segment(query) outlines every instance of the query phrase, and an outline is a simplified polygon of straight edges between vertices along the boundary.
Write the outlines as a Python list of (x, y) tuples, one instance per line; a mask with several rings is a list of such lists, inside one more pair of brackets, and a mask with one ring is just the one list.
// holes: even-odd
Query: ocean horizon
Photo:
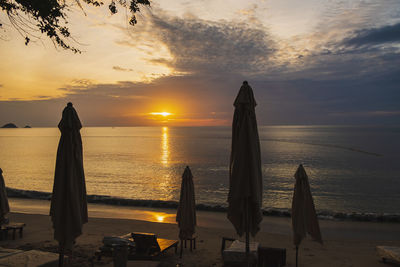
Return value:
[[(299, 164), (303, 164), (308, 174), (317, 211), (328, 216), (335, 214), (367, 214), (375, 216), (388, 215), (400, 215), (400, 195), (398, 191), (400, 184), (400, 155), (400, 126), (326, 126), (259, 126), (259, 132), (261, 149), (263, 182), (263, 208), (266, 213), (288, 215), (290, 208), (295, 180), (293, 176)], [(229, 162), (231, 139), (231, 127), (85, 127), (81, 130), (84, 154), (84, 164), (87, 193), (100, 203), (127, 205), (157, 206), (174, 207), (179, 197), (181, 178), (185, 166), (190, 166), (194, 177), (196, 203), (205, 209), (214, 210), (224, 210), (229, 188)], [(48, 198), (52, 190), (56, 155), (60, 133), (58, 128), (20, 128), (16, 129), (0, 129), (0, 163), (6, 184), (13, 196), (29, 195), (34, 198)]]

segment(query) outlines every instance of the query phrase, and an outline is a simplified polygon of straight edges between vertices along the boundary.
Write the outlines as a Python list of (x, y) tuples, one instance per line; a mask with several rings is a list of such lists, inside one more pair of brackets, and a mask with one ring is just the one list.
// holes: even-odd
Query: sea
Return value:
[[(263, 209), (265, 215), (289, 216), (295, 182), (294, 173), (302, 163), (308, 175), (315, 206), (320, 217), (325, 218), (400, 222), (400, 126), (259, 126), (262, 164), (263, 186)], [(107, 204), (175, 208), (179, 198), (182, 174), (185, 167), (189, 166), (194, 176), (195, 196), (198, 209), (221, 211), (226, 211), (229, 186), (229, 162), (231, 142), (231, 127), (83, 127), (81, 131), (83, 144), (86, 185), (89, 201)], [(56, 156), (60, 133), (58, 128), (19, 128), (15, 129), (0, 129), (0, 162), (9, 196), (50, 199), (53, 183)]]

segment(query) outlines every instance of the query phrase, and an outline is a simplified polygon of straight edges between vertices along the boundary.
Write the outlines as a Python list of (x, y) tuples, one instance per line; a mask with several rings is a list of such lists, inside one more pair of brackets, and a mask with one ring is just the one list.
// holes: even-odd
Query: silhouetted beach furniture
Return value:
[(260, 267), (278, 267), (285, 266), (286, 264), (286, 249), (284, 248), (275, 248), (265, 247), (259, 246), (258, 251), (258, 259), (257, 266)]
[(152, 258), (161, 255), (171, 248), (175, 248), (175, 253), (177, 253), (178, 244), (178, 240), (174, 240), (159, 238), (157, 238), (155, 234), (151, 233), (141, 233), (135, 232), (131, 234), (136, 246), (136, 257), (142, 257), (140, 256)]
[[(116, 240), (120, 239), (124, 239), (130, 241), (126, 243), (127, 252), (127, 260), (151, 260), (156, 259), (167, 251), (171, 248), (175, 248), (175, 253), (177, 253), (178, 244), (178, 240), (174, 240), (159, 238), (153, 233), (149, 233), (133, 232), (117, 237)], [(117, 244), (104, 244), (96, 253), (97, 259), (100, 260), (102, 256), (107, 256), (111, 257), (115, 254), (117, 246), (119, 248), (123, 242), (119, 241), (121, 242)]]
[(244, 81), (234, 102), (235, 110), (232, 125), (232, 139), (230, 160), (228, 206), (228, 211), (227, 216), (235, 228), (238, 235), (241, 236), (245, 233), (246, 237), (246, 254), (250, 254), (249, 239), (249, 233), (254, 237), (259, 230), (259, 225), (262, 220), (262, 214), (261, 210), (262, 200), (262, 183), (261, 160), (260, 147), (255, 110), (256, 102), (254, 98), (253, 91), (246, 81)]
[[(265, 267), (280, 267), (286, 265), (286, 248), (276, 248), (264, 247), (259, 245), (255, 242), (250, 242), (250, 266)], [(229, 237), (223, 237), (221, 245), (221, 253), (223, 257), (224, 262), (224, 266), (242, 266), (246, 256), (245, 251), (244, 243)], [(227, 241), (231, 242), (227, 248)]]
[(12, 239), (15, 240), (16, 236), (16, 232), (18, 231), (20, 239), (21, 238), (23, 237), (23, 228), (27, 225), (24, 223), (18, 223), (10, 222), (10, 223), (2, 225), (1, 226), (1, 238), (0, 240), (7, 240), (11, 231), (12, 235)]
[(22, 238), (23, 234), (23, 228), (25, 227), (25, 223), (11, 222), (9, 222), (8, 218), (5, 217), (9, 212), (10, 211), (4, 178), (2, 174), (3, 172), (1, 168), (0, 169), (0, 240), (7, 240), (9, 236), (9, 232), (13, 233), (12, 234), (12, 239), (15, 240), (16, 236), (16, 231), (20, 232), (19, 233), (20, 238)]
[[(190, 249), (191, 252), (194, 249), (196, 249), (196, 243), (197, 235), (195, 234), (194, 233), (191, 237), (187, 237), (184, 241), (183, 239), (184, 247), (187, 248), (187, 241), (189, 241)], [(181, 253), (182, 255), (182, 250)], [(182, 240), (181, 241), (182, 243)]]
[(50, 214), (53, 225), (54, 233), (54, 239), (58, 241), (60, 250), (59, 261), (59, 266), (63, 266), (64, 250), (71, 251), (76, 238), (82, 234), (82, 225), (88, 221), (85, 180), (83, 164), (82, 142), (80, 132), (82, 126), (77, 113), (73, 107), (72, 103), (68, 103), (62, 113), (62, 118), (58, 125), (61, 135), (58, 147), (57, 154), (54, 181), (50, 210)]
[(314, 240), (322, 244), (322, 239), (321, 235), (317, 216), (313, 200), (311, 193), (308, 177), (305, 170), (301, 164), (300, 164), (294, 176), (296, 180), (293, 197), (292, 204), (292, 215), (293, 241), (296, 248), (296, 267), (298, 263), (298, 248), (303, 238), (305, 238), (307, 233), (310, 234), (313, 239)]
[[(246, 251), (247, 243), (231, 238), (223, 237), (222, 239), (221, 250), (224, 266), (256, 266), (258, 258), (258, 249), (259, 245), (258, 242), (251, 242), (247, 245), (249, 245), (249, 251)], [(227, 247), (226, 241), (232, 241)]]
[(2, 173), (3, 173), (2, 169), (0, 167), (0, 224), (2, 224), (8, 221), (5, 216), (9, 213), (10, 210), (9, 205), (4, 178)]
[(112, 256), (113, 260), (113, 265), (109, 266), (120, 267), (127, 267), (128, 256), (135, 254), (136, 250), (135, 245), (132, 238), (129, 238), (128, 235), (121, 237), (104, 237), (103, 242), (104, 246), (99, 249), (96, 253), (97, 259), (100, 260), (103, 255), (108, 256)]
[[(179, 230), (179, 238), (181, 243), (180, 256), (182, 258), (183, 246), (184, 244), (186, 249), (186, 242), (190, 240), (190, 251), (196, 248), (196, 237), (195, 235), (196, 217), (195, 196), (194, 191), (193, 176), (190, 170), (189, 166), (187, 166), (184, 171), (182, 178), (180, 197), (180, 199), (177, 211), (176, 220), (178, 224)], [(191, 245), (194, 243), (194, 246)]]
[(376, 248), (378, 256), (382, 259), (383, 262), (387, 262), (400, 264), (400, 247), (386, 246), (377, 246)]

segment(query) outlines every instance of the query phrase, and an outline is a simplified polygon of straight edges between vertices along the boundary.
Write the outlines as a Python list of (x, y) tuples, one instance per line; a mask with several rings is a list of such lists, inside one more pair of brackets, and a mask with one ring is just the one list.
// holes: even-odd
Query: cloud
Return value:
[[(326, 4), (325, 12), (321, 13), (320, 20), (316, 25), (313, 31), (308, 34), (281, 41), (279, 53), (286, 57), (292, 57), (287, 61), (288, 78), (299, 77), (299, 75), (306, 78), (319, 79), (349, 78), (356, 76), (360, 78), (365, 77), (377, 70), (375, 66), (380, 65), (379, 72), (385, 68), (392, 69), (394, 61), (384, 57), (390, 54), (397, 55), (399, 51), (398, 47), (391, 46), (389, 42), (384, 42), (385, 46), (375, 44), (373, 40), (378, 41), (378, 32), (384, 32), (389, 23), (393, 26), (398, 24), (400, 20), (399, 14), (396, 8), (399, 4), (394, 0), (385, 1), (355, 1), (350, 4), (346, 2), (330, 2)], [(361, 45), (361, 41), (365, 42), (365, 45)], [(351, 45), (347, 42), (355, 42)], [(359, 45), (355, 45), (356, 41)]]
[(100, 98), (139, 99), (145, 99), (146, 97), (143, 90), (141, 90), (142, 86), (146, 84), (142, 83), (136, 83), (128, 81), (122, 81), (115, 83), (106, 83), (102, 84), (91, 82), (85, 82), (79, 83), (75, 82), (67, 85), (59, 89), (65, 92), (64, 98), (74, 98), (85, 97), (89, 98), (90, 96)]
[[(399, 69), (398, 64), (400, 57), (400, 49), (396, 42), (400, 42), (400, 23), (389, 26), (384, 26), (372, 28), (367, 27), (366, 22), (361, 19), (356, 23), (352, 22), (348, 27), (345, 23), (353, 13), (344, 15), (339, 22), (329, 21), (330, 25), (320, 25), (315, 32), (298, 40), (292, 40), (292, 44), (282, 48), (281, 50), (288, 51), (293, 54), (293, 59), (288, 62), (288, 67), (285, 71), (281, 72), (281, 76), (290, 79), (303, 77), (307, 79), (322, 80), (337, 80), (368, 79), (372, 76), (384, 75)], [(303, 40), (307, 40), (307, 46), (303, 48), (302, 44)]]
[(129, 72), (133, 72), (133, 69), (129, 68), (125, 68), (118, 66), (113, 66), (112, 69), (118, 71)]
[[(178, 17), (166, 13), (156, 8), (145, 14), (146, 18), (140, 27), (132, 30), (120, 29), (126, 32), (126, 39), (117, 42), (133, 47), (143, 49), (151, 55), (151, 46), (155, 51), (164, 46), (169, 52), (170, 57), (149, 57), (148, 61), (153, 64), (160, 65), (165, 65), (174, 70), (171, 75), (196, 75), (200, 77), (229, 76), (237, 75), (249, 79), (264, 79), (268, 80), (301, 79), (331, 80), (336, 78), (347, 79), (357, 76), (361, 78), (375, 72), (374, 65), (380, 65), (382, 72), (393, 69), (398, 54), (396, 50), (387, 50), (383, 51), (370, 47), (366, 49), (355, 48), (344, 44), (345, 40), (353, 38), (355, 33), (360, 31), (372, 21), (376, 22), (381, 15), (388, 15), (388, 5), (394, 4), (389, 1), (385, 4), (371, 4), (360, 2), (350, 10), (346, 5), (338, 4), (329, 9), (335, 14), (325, 14), (313, 33), (305, 36), (299, 36), (286, 40), (278, 39), (270, 33), (267, 26), (263, 26), (258, 23), (246, 23), (235, 21), (207, 21), (194, 16)], [(384, 57), (393, 52), (394, 58)]]
[(49, 96), (43, 95), (39, 95), (35, 97), (38, 99), (50, 99), (53, 97)]
[(233, 73), (252, 74), (263, 71), (271, 66), (270, 56), (274, 53), (274, 43), (268, 33), (265, 29), (252, 27), (244, 23), (229, 22), (227, 21), (213, 22), (200, 19), (192, 16), (188, 18), (181, 18), (167, 15), (160, 11), (151, 13), (146, 21), (150, 25), (146, 25), (142, 28), (146, 33), (134, 29), (134, 34), (128, 36), (129, 40), (119, 40), (118, 44), (128, 45), (136, 47), (143, 46), (143, 42), (149, 39), (153, 40), (153, 46), (158, 48), (161, 44), (166, 46), (172, 58), (171, 59), (155, 58), (149, 60), (153, 63), (161, 63), (167, 65), (180, 73), (212, 74)]
[[(299, 36), (286, 40), (278, 39), (269, 32), (268, 27), (256, 23), (247, 23), (235, 21), (207, 21), (194, 16), (178, 17), (166, 13), (156, 8), (145, 14), (146, 18), (140, 27), (132, 30), (120, 29), (126, 32), (126, 39), (117, 41), (121, 44), (141, 49), (149, 55), (148, 60), (151, 64), (168, 66), (172, 70), (172, 75), (193, 75), (204, 78), (218, 76), (231, 77), (235, 75), (248, 79), (264, 80), (304, 79), (331, 80), (336, 78), (347, 79), (354, 77), (363, 78), (376, 71), (374, 66), (379, 65), (382, 72), (393, 69), (398, 55), (396, 50), (388, 50), (384, 51), (371, 47), (362, 49), (347, 45), (345, 41), (355, 37), (355, 33), (367, 32), (363, 28), (376, 17), (387, 13), (387, 5), (381, 4), (372, 5), (365, 3), (360, 3), (350, 10), (342, 6), (331, 8), (339, 13), (331, 14), (321, 17), (321, 22), (312, 34), (305, 36)], [(152, 51), (158, 51), (161, 47), (168, 50), (169, 57), (151, 57)], [(384, 56), (391, 52), (394, 56), (392, 59)]]
[(400, 23), (397, 24), (385, 26), (377, 28), (359, 30), (354, 32), (352, 36), (345, 39), (344, 42), (345, 45), (354, 46), (358, 47), (366, 45), (378, 45), (382, 44), (400, 42)]

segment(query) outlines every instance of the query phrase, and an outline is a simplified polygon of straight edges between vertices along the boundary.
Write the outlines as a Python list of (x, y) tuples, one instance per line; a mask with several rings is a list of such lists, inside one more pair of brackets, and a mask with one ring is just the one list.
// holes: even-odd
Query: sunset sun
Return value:
[(157, 115), (165, 117), (172, 115), (172, 113), (166, 112), (153, 112), (149, 114), (153, 115)]

